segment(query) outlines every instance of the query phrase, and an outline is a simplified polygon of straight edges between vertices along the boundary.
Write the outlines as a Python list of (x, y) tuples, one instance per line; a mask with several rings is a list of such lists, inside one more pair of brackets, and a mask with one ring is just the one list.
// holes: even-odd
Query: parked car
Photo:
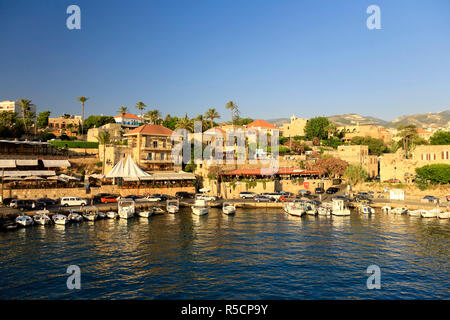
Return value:
[(293, 197), (282, 195), (279, 199), (279, 201), (284, 202), (291, 202), (297, 199), (294, 197)]
[(153, 202), (157, 202), (162, 200), (161, 198), (156, 195), (147, 195), (144, 199), (147, 201)]
[(255, 196), (257, 195), (253, 192), (243, 191), (245, 192), (240, 192), (239, 197), (242, 199), (249, 199), (257, 197)]
[(163, 194), (152, 194), (155, 196), (160, 198), (162, 202), (163, 201), (167, 201), (170, 197), (170, 196)]
[(197, 194), (196, 197), (196, 199), (210, 201), (215, 201), (218, 199), (214, 196), (209, 196), (205, 194)]
[(76, 197), (75, 196), (71, 197), (62, 197), (60, 202), (61, 206), (84, 206), (88, 204), (86, 199), (81, 199), (80, 197)]
[(193, 193), (186, 192), (182, 191), (183, 192), (176, 192), (175, 197), (179, 199), (191, 199), (195, 198), (195, 194)]
[(53, 199), (47, 198), (39, 198), (41, 199), (37, 199), (37, 203), (43, 206), (43, 207), (47, 207), (52, 206), (57, 204), (57, 201)]
[(446, 196), (447, 201), (450, 202), (450, 194)]
[(334, 196), (333, 195), (332, 200), (339, 200), (350, 201), (350, 198), (348, 196), (342, 195), (336, 195), (338, 196)]
[(307, 190), (300, 190), (299, 192), (299, 196), (306, 197), (311, 195), (311, 191)]
[(317, 187), (315, 190), (315, 194), (323, 194), (325, 192), (324, 188), (320, 187)]
[(118, 197), (120, 196), (114, 195), (109, 195), (107, 196), (103, 196), (100, 200), (101, 203), (114, 203), (118, 201)]
[(21, 211), (28, 210), (38, 210), (43, 208), (42, 205), (38, 204), (36, 201), (32, 200), (20, 200), (14, 199), (13, 205), (12, 207)]
[(109, 196), (112, 196), (112, 194), (108, 193), (100, 193), (92, 197), (93, 203), (99, 203), (101, 202), (101, 198)]
[(284, 196), (288, 197), (292, 197), (295, 195), (291, 192), (281, 191), (279, 193), (283, 195)]
[(142, 197), (134, 195), (128, 195), (122, 198), (127, 199), (135, 201), (142, 199)]
[(275, 192), (271, 192), (273, 193), (268, 193), (267, 196), (268, 197), (275, 201), (279, 201), (280, 199), (283, 195), (283, 194)]
[(3, 205), (8, 206), (10, 206), (11, 201), (15, 199), (13, 198), (4, 198), (2, 201)]
[(427, 201), (433, 203), (437, 203), (439, 200), (439, 198), (432, 196), (426, 196), (422, 199), (425, 201)]
[(258, 195), (254, 197), (254, 200), (258, 202), (271, 202), (272, 200), (272, 199), (266, 196), (262, 195)]
[(339, 190), (339, 188), (335, 187), (331, 187), (327, 189), (326, 192), (328, 194), (333, 194), (338, 192)]

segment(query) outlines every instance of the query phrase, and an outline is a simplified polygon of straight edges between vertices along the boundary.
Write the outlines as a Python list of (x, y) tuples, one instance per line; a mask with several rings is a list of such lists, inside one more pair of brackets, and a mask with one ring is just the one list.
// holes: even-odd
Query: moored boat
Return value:
[(222, 206), (222, 212), (227, 215), (231, 215), (235, 214), (236, 210), (236, 208), (233, 204), (228, 202), (224, 202)]
[(60, 225), (65, 225), (69, 223), (70, 221), (68, 217), (62, 214), (54, 214), (52, 218), (55, 224)]
[(79, 213), (74, 211), (75, 210), (71, 210), (69, 215), (68, 216), (68, 217), (71, 222), (79, 222), (83, 221), (83, 218), (82, 214)]
[(179, 201), (177, 200), (167, 200), (166, 205), (166, 209), (168, 213), (174, 214), (178, 212), (179, 210)]
[(391, 213), (389, 212), (393, 209), (389, 206), (383, 206), (381, 209), (382, 212), (385, 213)]
[(19, 215), (15, 220), (15, 222), (19, 225), (26, 227), (29, 226), (33, 224), (33, 220), (30, 216), (26, 215)]
[(157, 208), (156, 206), (152, 208), (152, 215), (163, 215), (165, 212), (162, 208), (158, 207)]
[(107, 217), (105, 212), (101, 211), (100, 211), (96, 214), (98, 214), (98, 219), (105, 219)]
[(409, 216), (420, 217), (422, 213), (423, 212), (426, 210), (420, 209), (418, 210), (409, 210), (408, 213)]
[(333, 200), (332, 214), (336, 216), (349, 216), (351, 213), (349, 209), (345, 206), (344, 200), (340, 199), (333, 199), (332, 202)]
[(40, 211), (36, 211), (36, 213), (33, 218), (35, 223), (41, 225), (45, 225), (51, 223), (51, 220), (49, 216), (48, 217), (49, 211), (47, 210), (38, 210)]
[(116, 219), (118, 217), (118, 213), (114, 211), (108, 211), (106, 214), (107, 218), (112, 219)]
[(421, 212), (421, 217), (424, 218), (436, 218), (440, 212), (440, 209), (432, 209), (430, 210), (423, 210), (422, 214)]
[(316, 215), (317, 213), (317, 209), (315, 205), (316, 204), (310, 203), (312, 202), (307, 202), (305, 205), (304, 210), (307, 215)]
[(120, 199), (118, 202), (118, 214), (121, 219), (128, 219), (132, 218), (135, 214), (135, 202), (132, 200), (124, 199)]
[(294, 202), (289, 202), (285, 203), (284, 207), (284, 211), (289, 214), (293, 216), (301, 217), (302, 216), (305, 214), (305, 206), (303, 201), (292, 201)]
[(399, 207), (392, 209), (390, 212), (390, 213), (402, 215), (402, 214), (406, 214), (408, 211), (409, 210), (405, 207)]
[(198, 199), (196, 199), (193, 206), (192, 205), (192, 210), (193, 214), (198, 215), (204, 215), (208, 214), (209, 208), (209, 207), (206, 200)]
[(438, 215), (439, 218), (442, 219), (450, 219), (450, 211), (445, 211), (447, 212), (440, 212)]
[(137, 213), (139, 217), (141, 217), (148, 218), (152, 216), (153, 210), (149, 210), (151, 211), (140, 211)]
[(332, 213), (332, 204), (327, 202), (325, 202), (320, 205), (317, 210), (318, 211), (318, 215), (327, 216), (331, 215)]
[(375, 210), (371, 207), (367, 205), (358, 205), (357, 210), (358, 213), (365, 215), (370, 215), (375, 213)]

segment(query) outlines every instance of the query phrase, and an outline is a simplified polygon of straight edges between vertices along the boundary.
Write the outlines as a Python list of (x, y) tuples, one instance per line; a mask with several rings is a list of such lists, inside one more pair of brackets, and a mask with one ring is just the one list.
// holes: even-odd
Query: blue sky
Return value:
[[(228, 100), (236, 101), (243, 116), (266, 119), (292, 116), (307, 117), (351, 113), (374, 116), (389, 120), (405, 114), (442, 111), (450, 108), (450, 4), (449, 0), (411, 1), (350, 0), (346, 1), (231, 0), (161, 1), (130, 1), (0, 0), (0, 99), (30, 98), (37, 106), (39, 111), (50, 109), (53, 115), (65, 113), (80, 113), (80, 104), (74, 99), (82, 94), (90, 98), (86, 105), (86, 114), (114, 114), (123, 105), (136, 114), (135, 103), (142, 100), (151, 108), (158, 108), (163, 114), (196, 116), (212, 106), (222, 114), (222, 120), (230, 120), (225, 105)], [(67, 30), (66, 25), (66, 9), (72, 3), (81, 7), (82, 30)], [(368, 30), (366, 26), (366, 7), (375, 3), (381, 7), (381, 30)]]

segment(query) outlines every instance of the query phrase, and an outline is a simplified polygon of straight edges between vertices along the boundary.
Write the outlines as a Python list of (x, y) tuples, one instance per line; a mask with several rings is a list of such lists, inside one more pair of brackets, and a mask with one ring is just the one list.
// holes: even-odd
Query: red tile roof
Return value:
[(248, 128), (255, 127), (263, 128), (268, 129), (279, 129), (279, 128), (271, 124), (266, 121), (259, 119), (247, 125)]
[(432, 133), (428, 131), (421, 128), (417, 128), (417, 133), (427, 133), (431, 134)]
[[(128, 113), (125, 113), (124, 115), (126, 119), (135, 119), (142, 120), (141, 118), (136, 115)], [(115, 117), (113, 118), (122, 118), (122, 114), (120, 114)]]
[(225, 130), (219, 127), (214, 127), (212, 128), (211, 128), (205, 131), (204, 133), (208, 134), (210, 133), (215, 134), (216, 132), (217, 131), (222, 132), (220, 133), (225, 134), (226, 132)]
[(175, 132), (161, 125), (145, 124), (124, 134), (124, 136), (140, 134), (149, 135), (160, 135), (171, 136)]

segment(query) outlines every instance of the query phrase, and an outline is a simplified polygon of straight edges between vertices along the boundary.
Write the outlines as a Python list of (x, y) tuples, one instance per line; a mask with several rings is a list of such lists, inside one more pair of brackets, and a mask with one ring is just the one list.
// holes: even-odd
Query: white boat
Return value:
[(33, 218), (35, 223), (41, 225), (45, 225), (51, 223), (51, 220), (49, 216), (48, 217), (49, 211), (47, 210), (38, 210), (40, 211), (36, 211), (36, 213)]
[(370, 215), (375, 213), (375, 210), (371, 207), (367, 205), (358, 205), (357, 209), (358, 213), (363, 214)]
[(318, 215), (327, 216), (331, 215), (332, 213), (332, 204), (328, 202), (323, 202), (317, 209)]
[(438, 214), (438, 217), (441, 219), (450, 219), (450, 211), (446, 211), (448, 212), (442, 212)]
[(433, 209), (431, 210), (423, 210), (422, 214), (421, 212), (421, 217), (424, 218), (436, 218), (440, 212), (440, 209)]
[(33, 224), (33, 220), (30, 216), (26, 215), (19, 215), (15, 220), (17, 224), (18, 224), (25, 227), (29, 226)]
[(390, 206), (383, 206), (381, 209), (382, 212), (385, 213), (390, 213), (392, 209)]
[(86, 220), (90, 221), (94, 221), (97, 220), (98, 216), (98, 211), (99, 211), (97, 207), (95, 206), (88, 206), (90, 207), (85, 207), (84, 210), (83, 216)]
[(408, 211), (408, 215), (411, 216), (420, 217), (425, 210), (419, 209), (421, 210), (410, 210)]
[(303, 202), (287, 202), (284, 206), (284, 211), (293, 216), (297, 216), (300, 217), (304, 215), (305, 213), (305, 207)]
[(54, 214), (52, 218), (55, 224), (61, 225), (65, 225), (69, 223), (70, 221), (68, 217), (62, 214)]
[(317, 213), (317, 209), (315, 205), (315, 204), (309, 202), (305, 204), (304, 210), (307, 215), (316, 215)]
[(71, 210), (69, 215), (68, 216), (69, 220), (73, 222), (79, 222), (83, 221), (83, 217), (80, 213), (74, 212), (76, 211)]
[(114, 211), (108, 211), (106, 214), (107, 218), (112, 219), (116, 219), (118, 215), (118, 213)]
[(174, 214), (178, 212), (179, 210), (179, 201), (177, 200), (167, 200), (166, 205), (166, 209), (168, 213)]
[(408, 211), (409, 210), (405, 207), (399, 207), (392, 209), (390, 212), (390, 213), (402, 215), (402, 214), (406, 214)]
[(209, 207), (206, 200), (198, 199), (196, 199), (193, 206), (192, 205), (192, 210), (193, 214), (198, 215), (204, 215), (208, 214), (209, 208)]
[(133, 217), (135, 213), (135, 202), (132, 200), (124, 199), (120, 199), (118, 202), (118, 214), (121, 219), (128, 219)]
[(344, 200), (340, 199), (333, 199), (332, 202), (332, 214), (338, 216), (349, 216), (351, 213), (349, 209), (345, 207), (345, 205)]
[(148, 218), (152, 216), (153, 210), (149, 210), (151, 211), (140, 211), (138, 212), (138, 216), (141, 217)]
[(105, 219), (106, 217), (106, 213), (101, 211), (100, 211), (96, 214), (98, 214), (98, 219)]
[(222, 212), (227, 215), (231, 215), (235, 214), (236, 210), (236, 208), (233, 204), (228, 202), (224, 202), (222, 206)]
[(152, 215), (160, 215), (164, 214), (164, 210), (162, 208), (158, 207), (153, 207), (152, 210)]

